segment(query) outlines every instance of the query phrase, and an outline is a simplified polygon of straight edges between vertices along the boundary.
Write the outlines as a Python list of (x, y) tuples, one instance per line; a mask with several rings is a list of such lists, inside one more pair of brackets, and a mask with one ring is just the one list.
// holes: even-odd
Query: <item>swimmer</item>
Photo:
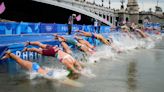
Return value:
[(93, 39), (97, 39), (101, 41), (103, 43), (110, 46), (112, 44), (100, 34), (92, 33), (79, 30), (75, 31), (80, 33), (78, 35), (82, 36), (91, 37)]
[(148, 38), (149, 36), (143, 32), (143, 31), (139, 29), (135, 29), (136, 32), (139, 33), (142, 38)]
[(29, 71), (36, 72), (41, 75), (45, 77), (47, 79), (51, 81), (53, 81), (55, 78), (55, 82), (57, 79), (59, 83), (60, 81), (60, 83), (75, 87), (81, 87), (84, 85), (80, 83), (75, 81), (68, 78), (67, 77), (69, 73), (70, 72), (63, 72), (63, 74), (60, 74), (60, 72), (54, 72), (53, 70), (45, 69), (39, 66), (39, 64), (35, 62), (27, 61), (29, 60), (24, 60), (12, 53), (8, 50), (8, 51), (5, 52), (5, 55), (0, 59), (3, 60), (9, 58), (10, 58), (16, 61), (16, 63), (17, 63), (23, 68)]
[(95, 49), (95, 46), (92, 45), (87, 41), (77, 36), (74, 36), (74, 37), (79, 43), (84, 44), (89, 48), (91, 49)]
[(113, 42), (109, 42), (111, 41), (105, 38), (100, 34), (92, 33), (79, 30), (76, 31), (80, 33), (79, 35), (82, 36), (91, 37), (93, 39), (97, 39), (101, 41), (103, 43), (107, 45), (112, 47), (112, 48), (118, 52), (120, 52), (117, 47), (114, 47), (116, 46), (111, 43)]
[(143, 31), (145, 30), (143, 26), (144, 25), (135, 25), (135, 23), (132, 23), (131, 28), (130, 26), (131, 30), (132, 30), (137, 33), (143, 38), (145, 38), (150, 37)]
[[(123, 33), (126, 33), (128, 36), (133, 39), (133, 38), (130, 32), (130, 30), (132, 31), (133, 30), (133, 27), (130, 27), (130, 28), (125, 25), (124, 26), (121, 26), (121, 30)], [(131, 29), (130, 28), (131, 28)]]
[(27, 70), (37, 72), (42, 75), (47, 75), (49, 71), (46, 70), (40, 67), (36, 62), (32, 62), (27, 60), (24, 60), (12, 53), (8, 50), (8, 51), (5, 52), (5, 55), (0, 59), (3, 60), (9, 58), (11, 58), (15, 60), (20, 66)]
[(108, 40), (110, 43), (111, 41), (111, 46), (117, 53), (121, 53), (123, 51), (114, 43), (113, 38), (110, 34), (108, 37), (109, 37)]
[[(84, 45), (78, 42), (75, 39), (71, 38), (68, 39), (68, 38), (66, 38), (62, 36), (59, 36), (60, 35), (54, 34), (55, 37), (54, 39), (56, 39), (60, 41), (62, 46), (62, 45), (65, 51), (68, 53), (70, 53), (71, 52), (72, 53), (72, 51), (70, 49), (67, 44), (70, 44), (76, 46), (79, 50), (82, 51), (90, 55), (90, 54), (93, 54), (93, 51), (89, 49), (91, 49)], [(68, 43), (66, 44), (66, 43)]]
[(56, 35), (55, 40), (61, 41), (60, 42), (62, 46), (64, 51), (69, 54), (70, 54), (71, 56), (72, 52), (70, 48), (67, 44), (64, 39), (60, 38), (57, 36)]
[(75, 73), (80, 73), (80, 72), (82, 69), (82, 67), (78, 61), (76, 60), (70, 55), (62, 51), (59, 47), (55, 46), (47, 45), (48, 44), (43, 44), (37, 41), (35, 42), (27, 42), (26, 41), (25, 46), (32, 45), (38, 46), (41, 48), (37, 49), (39, 48), (29, 48), (25, 47), (22, 51), (24, 52), (27, 51), (36, 52), (42, 55), (46, 56), (50, 56), (55, 57), (62, 63), (66, 66), (68, 70), (71, 70)]

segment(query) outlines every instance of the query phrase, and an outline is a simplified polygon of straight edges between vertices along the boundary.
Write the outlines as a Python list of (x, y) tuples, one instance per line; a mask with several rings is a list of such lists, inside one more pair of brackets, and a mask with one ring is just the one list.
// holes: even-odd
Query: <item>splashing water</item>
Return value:
[(42, 75), (36, 72), (30, 71), (32, 72), (28, 72), (26, 73), (30, 76), (28, 78), (32, 80), (32, 79), (39, 78), (44, 78), (52, 80), (62, 80), (66, 78), (68, 75), (69, 73), (70, 72), (64, 69), (54, 68), (44, 67), (45, 70), (49, 71), (46, 75)]
[(96, 76), (97, 75), (93, 74), (91, 69), (89, 68), (84, 68), (81, 72), (81, 74), (87, 77), (91, 78), (95, 78)]
[[(162, 38), (162, 36), (158, 35), (151, 35), (150, 38), (143, 38), (145, 39), (138, 38), (134, 35), (133, 34), (130, 38), (129, 35), (120, 33), (114, 33), (116, 34), (112, 34), (113, 43), (123, 52), (128, 52), (133, 50), (142, 48), (146, 49), (150, 49), (154, 47), (156, 43), (160, 41)], [(96, 48), (97, 49), (96, 53), (91, 56), (87, 56), (83, 53), (77, 53), (73, 56), (79, 61), (84, 61), (82, 62), (92, 64), (97, 62), (101, 62), (101, 59), (109, 59), (109, 58), (113, 59), (117, 58), (118, 54), (117, 52), (113, 50), (110, 46), (103, 45)], [(40, 77), (46, 78), (49, 79), (57, 79), (59, 80), (65, 78), (69, 73), (68, 71), (63, 68), (62, 68), (59, 66), (54, 66), (56, 67), (60, 67), (60, 69), (58, 68), (53, 68), (55, 67), (47, 68), (50, 66), (44, 68), (48, 69), (47, 70), (51, 71), (50, 74), (52, 76), (43, 76), (35, 72), (29, 72), (29, 79), (34, 79)], [(87, 75), (92, 78), (96, 77), (89, 68), (85, 68), (85, 69), (81, 71), (82, 74)], [(47, 61), (53, 61), (51, 60), (53, 59), (49, 60)], [(55, 65), (57, 64), (52, 64)]]
[[(154, 48), (156, 43), (162, 40), (162, 36), (160, 35), (152, 35), (148, 38), (138, 38), (134, 35), (131, 35), (131, 38), (128, 34), (124, 33), (113, 33), (115, 34), (111, 34), (113, 41), (113, 42), (117, 48), (119, 48), (121, 52), (126, 52), (131, 51), (137, 49), (143, 48), (145, 49), (149, 49)], [(95, 63), (96, 61), (100, 61), (101, 58), (112, 58), (116, 57), (118, 53), (114, 52), (111, 47), (103, 45), (104, 46), (99, 46), (97, 49), (97, 50), (96, 54), (93, 55), (88, 58), (88, 63)]]

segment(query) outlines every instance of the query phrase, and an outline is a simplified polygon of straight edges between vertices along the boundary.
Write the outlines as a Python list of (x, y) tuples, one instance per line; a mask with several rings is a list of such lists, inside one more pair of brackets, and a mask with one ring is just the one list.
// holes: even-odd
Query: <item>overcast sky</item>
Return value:
[[(155, 10), (155, 6), (157, 5), (157, 0), (141, 0), (137, 0), (139, 4), (140, 10), (144, 10), (148, 11), (150, 7), (151, 8), (153, 9), (151, 10)], [(121, 9), (120, 8), (120, 4), (121, 6), (120, 0), (111, 0), (111, 8)], [(164, 0), (158, 0), (159, 1), (158, 6), (162, 7), (163, 12), (164, 10)], [(106, 4), (107, 7), (108, 5), (109, 0), (104, 0), (104, 1)], [(102, 1), (100, 0), (95, 0), (96, 3), (100, 3)], [(125, 0), (125, 4), (124, 5), (126, 6), (128, 0)], [(88, 1), (90, 1), (88, 0), (86, 0)], [(93, 0), (90, 0), (91, 1)]]

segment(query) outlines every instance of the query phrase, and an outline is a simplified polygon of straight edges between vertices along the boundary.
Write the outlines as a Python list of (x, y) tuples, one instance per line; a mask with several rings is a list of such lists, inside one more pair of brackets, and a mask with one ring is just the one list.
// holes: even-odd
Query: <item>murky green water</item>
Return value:
[[(101, 59), (101, 62), (100, 62), (90, 66), (93, 71), (93, 73), (97, 75), (97, 77), (93, 79), (88, 78), (84, 77), (80, 77), (77, 81), (78, 81), (84, 84), (84, 87), (80, 88), (68, 87), (70, 86), (63, 85), (53, 82), (48, 81), (44, 79), (40, 79), (30, 80), (26, 79), (25, 77), (20, 75), (14, 76), (14, 77), (2, 72), (0, 74), (0, 92), (164, 92), (164, 39), (162, 42), (158, 44), (156, 48), (152, 49), (143, 49), (131, 51), (127, 53), (124, 53), (119, 55), (114, 58), (105, 59)], [(0, 69), (3, 69), (2, 66)]]

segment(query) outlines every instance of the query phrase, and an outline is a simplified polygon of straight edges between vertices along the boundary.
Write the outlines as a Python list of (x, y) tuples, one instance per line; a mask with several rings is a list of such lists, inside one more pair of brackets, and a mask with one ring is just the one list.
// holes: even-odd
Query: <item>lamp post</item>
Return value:
[(125, 0), (120, 0), (121, 4), (121, 9), (124, 9), (124, 6)]
[(93, 2), (94, 6), (95, 4), (95, 0)]
[(109, 10), (110, 8), (111, 1), (109, 0)]
[(102, 0), (102, 7), (103, 5), (104, 0)]

